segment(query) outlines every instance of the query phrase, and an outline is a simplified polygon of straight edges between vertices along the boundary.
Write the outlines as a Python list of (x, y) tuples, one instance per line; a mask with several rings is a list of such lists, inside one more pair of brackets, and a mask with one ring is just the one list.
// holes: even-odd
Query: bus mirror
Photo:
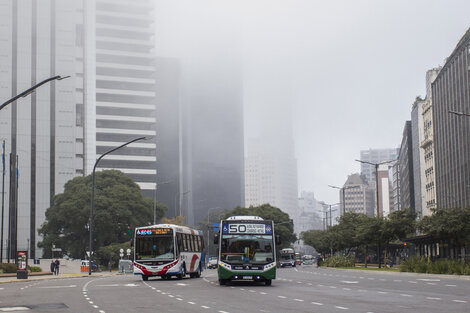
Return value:
[(214, 237), (214, 244), (218, 244), (219, 242), (219, 235), (217, 232)]
[(280, 235), (277, 235), (275, 236), (276, 244), (277, 245), (281, 244), (281, 240)]

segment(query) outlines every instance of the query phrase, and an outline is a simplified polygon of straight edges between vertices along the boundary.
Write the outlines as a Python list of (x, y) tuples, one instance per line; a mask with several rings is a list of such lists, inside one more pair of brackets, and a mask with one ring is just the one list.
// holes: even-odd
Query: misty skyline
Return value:
[[(412, 104), (417, 95), (425, 97), (425, 75), (427, 70), (443, 64), (469, 26), (467, 14), (470, 4), (465, 1), (364, 1), (175, 1), (169, 2), (157, 1), (156, 24), (157, 32), (156, 49), (158, 56), (179, 57), (183, 63), (195, 61), (198, 57), (213, 58), (218, 62), (231, 55), (241, 53), (242, 58), (245, 122), (245, 139), (270, 135), (275, 138), (288, 108), (292, 108), (293, 131), (296, 157), (298, 161), (299, 193), (303, 190), (314, 192), (317, 199), (333, 204), (339, 199), (337, 190), (329, 188), (328, 184), (342, 186), (348, 175), (360, 171), (360, 164), (354, 161), (359, 158), (360, 150), (388, 148), (395, 148), (399, 146), (405, 121), (410, 119)], [(234, 49), (235, 43), (240, 45), (240, 50)]]

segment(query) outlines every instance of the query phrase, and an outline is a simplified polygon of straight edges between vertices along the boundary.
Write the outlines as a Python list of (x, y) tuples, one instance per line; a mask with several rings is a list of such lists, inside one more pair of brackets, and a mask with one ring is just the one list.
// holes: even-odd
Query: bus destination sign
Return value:
[(136, 235), (140, 236), (155, 235), (166, 235), (171, 233), (171, 228), (147, 228), (145, 229), (139, 229), (136, 231)]
[(271, 224), (259, 224), (245, 223), (235, 224), (229, 223), (231, 224), (223, 224), (223, 233), (228, 233), (226, 234), (235, 233), (260, 234), (271, 234), (273, 233)]

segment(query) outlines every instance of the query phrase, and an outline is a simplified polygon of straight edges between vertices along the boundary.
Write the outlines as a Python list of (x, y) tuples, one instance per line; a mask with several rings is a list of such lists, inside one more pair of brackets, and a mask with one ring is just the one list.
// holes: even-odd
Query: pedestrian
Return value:
[(55, 274), (55, 263), (53, 259), (51, 259), (50, 269), (51, 273)]
[(54, 263), (55, 265), (55, 275), (59, 275), (59, 272), (60, 262), (57, 258)]

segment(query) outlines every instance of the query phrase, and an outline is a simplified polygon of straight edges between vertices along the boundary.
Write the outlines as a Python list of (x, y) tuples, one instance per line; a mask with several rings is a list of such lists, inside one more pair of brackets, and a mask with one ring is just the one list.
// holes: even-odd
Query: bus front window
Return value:
[(138, 237), (136, 240), (136, 260), (161, 260), (174, 259), (174, 251), (173, 236), (152, 236)]
[(273, 240), (272, 235), (223, 235), (221, 245), (221, 260), (231, 264), (252, 263), (259, 263), (259, 264), (272, 262), (274, 261), (272, 250)]

